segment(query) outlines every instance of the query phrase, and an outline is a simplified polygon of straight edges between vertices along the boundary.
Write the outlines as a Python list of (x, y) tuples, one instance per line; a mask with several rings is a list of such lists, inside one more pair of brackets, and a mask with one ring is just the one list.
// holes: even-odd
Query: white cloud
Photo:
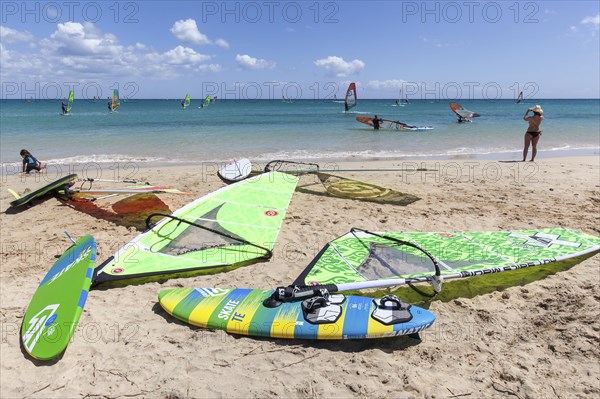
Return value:
[(377, 89), (398, 89), (402, 88), (402, 87), (405, 82), (406, 81), (395, 79), (391, 79), (393, 80), (386, 80), (382, 81), (376, 80), (369, 81), (366, 85), (368, 88)]
[(27, 31), (20, 31), (10, 28), (4, 26), (0, 26), (0, 39), (2, 42), (10, 44), (15, 42), (24, 41), (30, 41), (34, 39), (34, 35)]
[(91, 23), (82, 24), (74, 22), (57, 23), (57, 29), (54, 33), (50, 35), (50, 39), (41, 40), (42, 52), (46, 54), (59, 54), (63, 56), (91, 56), (109, 58), (117, 55), (123, 51), (123, 46), (119, 44), (117, 38), (111, 33), (103, 34)]
[(198, 71), (210, 73), (217, 73), (221, 71), (223, 69), (221, 65), (217, 64), (204, 64), (197, 67)]
[(357, 73), (364, 69), (365, 65), (363, 61), (356, 59), (352, 61), (345, 61), (342, 57), (332, 56), (328, 56), (327, 58), (321, 59), (314, 61), (315, 65), (325, 68), (329, 73), (337, 77), (345, 77), (349, 75)]
[(206, 35), (199, 31), (195, 20), (190, 18), (186, 20), (179, 20), (175, 22), (173, 26), (170, 30), (176, 38), (184, 42), (196, 44), (211, 44), (211, 42)]
[(235, 59), (238, 64), (245, 69), (251, 69), (255, 70), (260, 69), (268, 69), (276, 67), (274, 62), (263, 59), (254, 58), (247, 54), (243, 55), (237, 54)]
[(210, 56), (201, 54), (197, 52), (190, 48), (181, 46), (177, 46), (177, 47), (166, 52), (160, 55), (168, 64), (175, 65), (192, 64), (196, 64), (201, 63), (210, 59)]
[(216, 45), (225, 49), (229, 49), (230, 47), (229, 43), (224, 38), (219, 38), (214, 41), (210, 40), (207, 35), (199, 31), (196, 21), (190, 18), (185, 20), (179, 20), (174, 23), (170, 31), (176, 38), (183, 42), (199, 45)]
[(230, 47), (229, 43), (224, 39), (220, 38), (215, 41), (215, 43), (216, 45), (225, 49), (229, 49)]
[(594, 16), (589, 16), (584, 18), (581, 22), (581, 24), (590, 24), (598, 26), (600, 26), (600, 12), (598, 15)]
[(61, 79), (93, 80), (97, 81), (119, 79), (123, 77), (134, 78), (138, 77), (151, 78), (162, 80), (176, 78), (184, 73), (189, 73), (213, 57), (198, 52), (193, 49), (181, 45), (166, 51), (158, 51), (139, 42), (128, 46), (121, 44), (116, 36), (110, 33), (104, 33), (91, 23), (67, 22), (63, 24), (58, 24), (55, 32), (39, 42), (40, 51), (29, 53), (22, 53), (13, 49), (7, 49), (6, 43), (2, 43), (0, 62), (0, 73), (3, 79), (23, 80), (28, 81), (34, 79), (39, 81)]

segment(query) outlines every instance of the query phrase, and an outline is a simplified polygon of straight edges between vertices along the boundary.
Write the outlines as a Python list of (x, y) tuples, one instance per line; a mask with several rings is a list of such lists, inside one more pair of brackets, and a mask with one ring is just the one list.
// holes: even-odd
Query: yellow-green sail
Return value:
[(143, 233), (119, 250), (115, 255), (98, 267), (94, 281), (98, 283), (111, 280), (136, 279), (158, 275), (172, 275), (193, 272), (211, 268), (238, 265), (269, 258), (285, 214), (298, 180), (297, 177), (278, 172), (273, 172), (260, 175), (223, 188), (204, 197), (198, 199), (170, 215), (155, 215), (165, 217), (149, 230)]
[(444, 280), (464, 278), (544, 265), (598, 252), (600, 248), (600, 238), (574, 230), (558, 228), (486, 232), (403, 232), (373, 233), (357, 228), (327, 244), (320, 253), (296, 280), (294, 285), (336, 284), (380, 280), (398, 281), (395, 285), (434, 281), (436, 276)]
[(71, 90), (69, 94), (66, 110), (66, 111), (68, 114), (71, 110), (73, 106), (74, 100), (74, 92)]
[(113, 111), (119, 106), (120, 106), (119, 92), (118, 89), (114, 89), (113, 92), (111, 108)]

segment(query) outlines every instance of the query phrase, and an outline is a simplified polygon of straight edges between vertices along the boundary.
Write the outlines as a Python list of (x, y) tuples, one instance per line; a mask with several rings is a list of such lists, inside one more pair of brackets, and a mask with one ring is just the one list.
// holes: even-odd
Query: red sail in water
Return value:
[(354, 82), (351, 82), (349, 86), (346, 93), (345, 98), (345, 104), (347, 105), (347, 109), (351, 109), (357, 105), (358, 98), (357, 100), (356, 86)]

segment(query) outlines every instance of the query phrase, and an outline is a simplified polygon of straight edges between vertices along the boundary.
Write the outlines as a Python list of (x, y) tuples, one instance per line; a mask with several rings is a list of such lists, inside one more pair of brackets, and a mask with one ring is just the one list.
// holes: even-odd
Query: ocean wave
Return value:
[[(461, 147), (445, 151), (418, 152), (398, 151), (374, 151), (370, 150), (358, 151), (326, 151), (312, 152), (304, 150), (298, 150), (274, 152), (258, 154), (251, 158), (257, 161), (268, 161), (276, 159), (305, 160), (330, 159), (365, 159), (412, 158), (437, 158), (461, 156), (486, 156), (497, 154), (521, 153), (522, 148), (475, 148)], [(596, 146), (588, 146), (574, 147), (566, 145), (548, 148), (538, 149), (539, 153), (562, 151), (599, 151), (600, 147)]]
[(70, 157), (46, 160), (45, 163), (52, 164), (76, 164), (99, 163), (139, 163), (162, 162), (166, 161), (166, 158), (158, 157), (131, 156), (122, 154), (88, 154), (86, 155), (81, 155)]
[[(324, 150), (320, 151), (300, 150), (286, 150), (261, 153), (257, 152), (239, 153), (222, 153), (210, 158), (199, 158), (191, 156), (183, 158), (148, 157), (119, 154), (90, 154), (49, 160), (44, 162), (51, 164), (64, 165), (98, 163), (98, 164), (119, 163), (133, 163), (148, 164), (152, 163), (165, 164), (186, 164), (200, 162), (210, 162), (221, 163), (244, 157), (260, 162), (266, 162), (278, 159), (299, 160), (326, 160), (330, 159), (343, 160), (367, 160), (401, 158), (445, 158), (490, 156), (496, 154), (521, 154), (522, 148), (515, 147), (479, 148), (465, 147), (459, 147), (446, 150), (416, 151), (381, 150), (364, 150), (360, 151), (344, 150)], [(600, 146), (573, 146), (564, 144), (548, 148), (537, 149), (539, 153), (594, 151), (600, 151)]]

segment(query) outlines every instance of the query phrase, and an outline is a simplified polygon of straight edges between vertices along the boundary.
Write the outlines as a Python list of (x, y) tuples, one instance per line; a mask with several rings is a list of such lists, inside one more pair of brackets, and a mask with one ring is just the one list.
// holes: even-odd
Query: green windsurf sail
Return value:
[(454, 232), (450, 233), (428, 232), (410, 232), (374, 233), (359, 229), (353, 229), (348, 233), (328, 243), (293, 284), (300, 286), (362, 282), (376, 280), (392, 286), (422, 282), (431, 282), (438, 293), (443, 280), (458, 279), (526, 268), (560, 261), (600, 251), (600, 238), (573, 230), (558, 228), (543, 229), (491, 232)]
[(66, 108), (66, 112), (69, 113), (71, 110), (73, 106), (74, 100), (74, 91), (71, 90), (69, 94), (69, 95)]
[(183, 109), (189, 108), (191, 100), (190, 99), (190, 95), (188, 94), (187, 93), (185, 97), (182, 101), (182, 105)]
[[(123, 247), (112, 257), (97, 268), (94, 282), (99, 283), (113, 280), (146, 278), (151, 276), (185, 274), (211, 268), (240, 265), (271, 257), (273, 247), (288, 206), (298, 181), (297, 177), (277, 172), (273, 172), (254, 177), (226, 187), (208, 195), (198, 199), (170, 215), (157, 214), (149, 216), (147, 220), (150, 229), (135, 238)], [(164, 217), (153, 226), (151, 222), (158, 217)]]
[(211, 96), (209, 95), (207, 95), (203, 101), (201, 105), (202, 108), (209, 106), (211, 102)]

